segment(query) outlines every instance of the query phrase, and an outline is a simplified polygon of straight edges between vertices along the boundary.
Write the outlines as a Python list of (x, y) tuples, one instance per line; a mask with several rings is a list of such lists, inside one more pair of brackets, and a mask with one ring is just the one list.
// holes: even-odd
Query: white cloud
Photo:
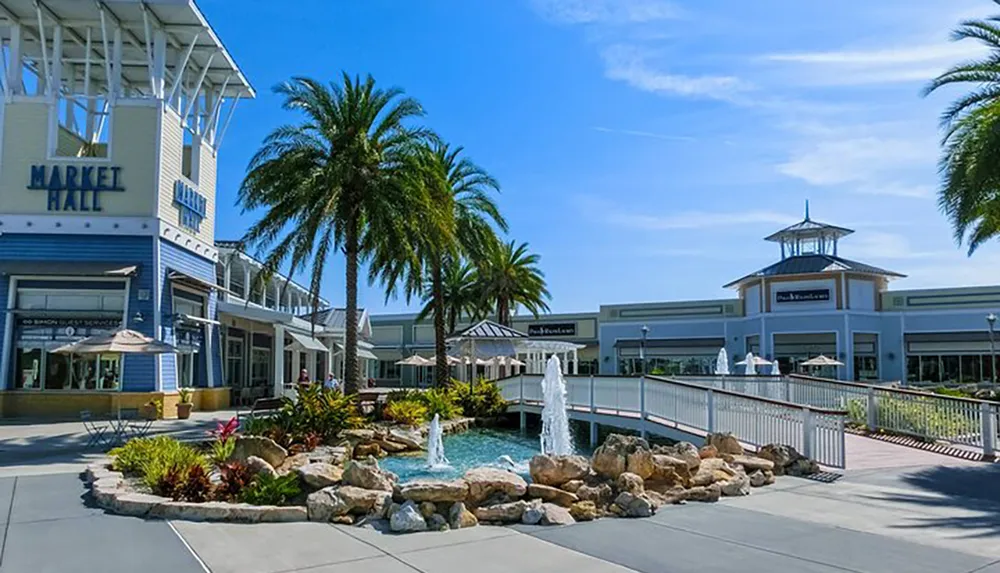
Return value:
[(786, 225), (798, 220), (797, 216), (770, 210), (752, 209), (731, 212), (711, 211), (687, 211), (661, 215), (650, 214), (646, 212), (626, 211), (609, 202), (593, 197), (586, 196), (578, 198), (578, 206), (589, 216), (608, 224), (633, 230), (657, 231), (685, 229), (702, 229), (756, 225)]
[(616, 45), (606, 48), (602, 54), (605, 65), (605, 76), (610, 79), (624, 82), (633, 87), (647, 92), (723, 100), (732, 100), (739, 94), (753, 88), (735, 76), (719, 75), (705, 75), (695, 76), (675, 74), (655, 69), (649, 66), (644, 55), (634, 47)]
[(683, 13), (675, 4), (661, 0), (532, 0), (532, 5), (537, 12), (547, 19), (570, 24), (610, 24), (643, 23), (678, 18)]
[(930, 259), (950, 256), (951, 251), (929, 251), (915, 249), (908, 238), (904, 235), (879, 231), (868, 230), (852, 237), (849, 249), (851, 258), (869, 259), (906, 260)]
[(665, 134), (637, 130), (615, 129), (597, 126), (592, 128), (592, 130), (604, 133), (630, 136), (657, 139), (672, 141), (680, 141), (689, 142), (697, 140), (693, 137), (677, 135)]

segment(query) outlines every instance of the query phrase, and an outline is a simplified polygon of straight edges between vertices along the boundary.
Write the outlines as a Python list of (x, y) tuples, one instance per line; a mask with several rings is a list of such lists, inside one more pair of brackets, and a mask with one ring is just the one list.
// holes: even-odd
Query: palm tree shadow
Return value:
[(932, 528), (954, 530), (967, 538), (984, 538), (1000, 536), (1000, 464), (986, 464), (950, 467), (937, 466), (902, 475), (901, 480), (911, 488), (918, 490), (911, 493), (886, 493), (866, 497), (875, 500), (888, 501), (913, 506), (920, 506), (934, 510), (954, 510), (954, 515), (942, 516), (931, 515), (913, 518), (911, 523), (894, 527), (911, 529)]

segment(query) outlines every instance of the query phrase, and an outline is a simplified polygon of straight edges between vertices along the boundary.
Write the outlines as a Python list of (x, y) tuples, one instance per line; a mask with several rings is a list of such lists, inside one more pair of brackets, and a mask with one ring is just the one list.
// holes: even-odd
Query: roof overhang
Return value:
[(227, 293), (236, 296), (236, 293), (224, 287), (212, 282), (201, 279), (180, 271), (170, 269), (168, 273), (168, 279), (176, 283), (181, 284), (200, 291), (209, 291), (214, 290)]
[(120, 263), (90, 262), (73, 261), (63, 262), (49, 261), (10, 261), (0, 262), (0, 275), (17, 276), (97, 276), (112, 278), (124, 278), (134, 276), (138, 270), (138, 265), (124, 265)]
[(329, 352), (329, 349), (325, 345), (315, 338), (292, 331), (289, 331), (285, 333), (294, 340), (293, 342), (285, 346), (285, 349), (292, 350), (302, 350), (324, 352)]

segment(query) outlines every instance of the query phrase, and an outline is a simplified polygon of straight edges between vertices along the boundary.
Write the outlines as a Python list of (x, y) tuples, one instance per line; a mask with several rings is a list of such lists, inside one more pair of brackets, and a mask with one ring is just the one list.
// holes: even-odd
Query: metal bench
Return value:
[(276, 413), (282, 406), (285, 401), (281, 398), (260, 398), (255, 400), (250, 410), (246, 414), (240, 413), (237, 414), (237, 420), (241, 422), (244, 418), (251, 419), (261, 417), (267, 417)]

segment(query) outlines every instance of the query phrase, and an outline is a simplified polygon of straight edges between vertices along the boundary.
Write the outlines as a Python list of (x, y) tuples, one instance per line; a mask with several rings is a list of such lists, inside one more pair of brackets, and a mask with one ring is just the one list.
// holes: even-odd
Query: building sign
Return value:
[(184, 227), (195, 232), (199, 232), (202, 221), (206, 216), (207, 204), (207, 199), (193, 188), (179, 179), (174, 186), (174, 203), (179, 207), (180, 213), (180, 224)]
[(555, 324), (533, 324), (528, 326), (528, 332), (529, 336), (576, 336), (576, 323), (557, 323)]
[(811, 290), (776, 291), (776, 300), (778, 303), (793, 302), (805, 302), (826, 301), (830, 300), (830, 289), (809, 289)]
[(21, 342), (38, 341), (59, 341), (68, 342), (94, 335), (115, 330), (122, 326), (122, 318), (72, 317), (33, 317), (21, 316), (16, 319), (17, 340)]
[(42, 190), (48, 193), (47, 211), (63, 211), (102, 212), (101, 197), (102, 192), (125, 192), (121, 179), (122, 167), (89, 165), (78, 166), (74, 165), (31, 165), (28, 190)]

